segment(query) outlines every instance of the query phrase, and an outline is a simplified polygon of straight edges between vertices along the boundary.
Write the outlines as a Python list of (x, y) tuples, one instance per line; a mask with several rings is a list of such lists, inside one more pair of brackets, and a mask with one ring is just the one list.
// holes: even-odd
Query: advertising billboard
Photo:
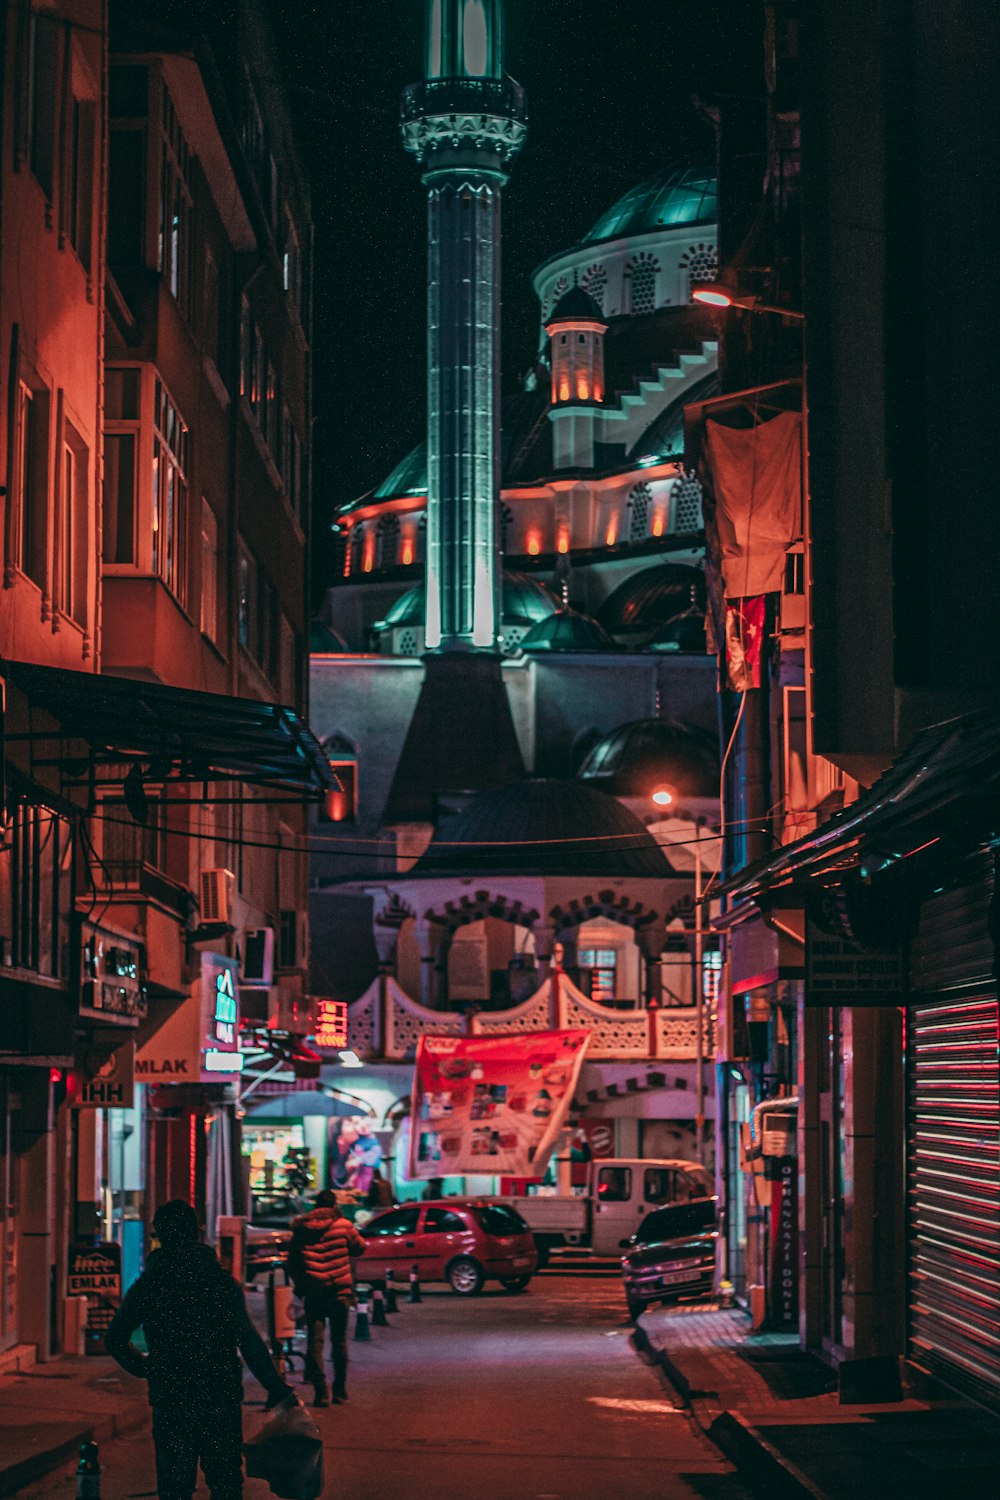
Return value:
[(590, 1031), (579, 1029), (485, 1038), (424, 1035), (418, 1045), (414, 1073), (409, 1177), (419, 1179), (475, 1174), (533, 1177), (541, 1176), (564, 1121), (576, 1086)]

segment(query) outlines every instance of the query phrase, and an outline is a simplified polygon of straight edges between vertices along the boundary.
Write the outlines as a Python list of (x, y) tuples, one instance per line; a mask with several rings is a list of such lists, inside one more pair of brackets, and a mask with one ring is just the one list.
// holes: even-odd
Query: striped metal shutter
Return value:
[[(909, 1321), (911, 1357), (950, 1384), (991, 1405), (1000, 1406), (1000, 1040), (996, 983), (991, 975), (992, 951), (984, 928), (991, 883), (986, 879), (928, 901), (913, 955), (914, 990), (907, 1023), (908, 1122), (908, 1172), (910, 1227)], [(980, 968), (978, 983), (969, 973), (973, 967)]]

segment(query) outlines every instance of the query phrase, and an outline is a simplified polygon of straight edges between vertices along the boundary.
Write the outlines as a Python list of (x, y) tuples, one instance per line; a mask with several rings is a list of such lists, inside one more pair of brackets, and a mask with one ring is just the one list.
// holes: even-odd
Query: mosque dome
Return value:
[(644, 569), (628, 578), (604, 600), (597, 613), (597, 618), (605, 630), (614, 637), (650, 637), (663, 626), (689, 610), (692, 604), (699, 608), (705, 606), (705, 579), (700, 569), (686, 565), (665, 563)]
[(599, 623), (590, 616), (565, 607), (534, 624), (520, 643), (522, 650), (529, 653), (540, 652), (589, 652), (611, 650), (615, 649), (615, 643)]
[(704, 612), (693, 609), (675, 617), (657, 630), (647, 646), (648, 650), (669, 653), (697, 654), (704, 655), (707, 651), (707, 642)]
[(560, 297), (553, 308), (548, 320), (549, 324), (562, 321), (571, 322), (582, 320), (587, 320), (604, 324), (604, 316), (598, 303), (580, 285), (574, 285)]
[[(556, 613), (559, 604), (554, 594), (539, 580), (521, 573), (504, 570), (502, 589), (502, 618), (505, 623), (530, 626)], [(378, 633), (407, 626), (424, 626), (425, 598), (424, 587), (422, 583), (407, 590), (394, 601), (383, 619), (373, 627)]]
[(663, 877), (672, 871), (658, 843), (633, 813), (606, 792), (577, 780), (539, 779), (512, 782), (477, 795), (461, 813), (442, 824), (411, 875), (500, 873), (582, 877)]
[(315, 654), (337, 654), (347, 652), (349, 648), (341, 635), (322, 619), (314, 618), (310, 624), (310, 653)]
[(719, 794), (719, 762), (717, 741), (714, 735), (677, 720), (647, 719), (630, 722), (618, 727), (595, 744), (578, 772), (579, 779), (617, 797), (647, 797), (657, 785), (667, 785), (681, 798), (717, 798)]
[(675, 167), (631, 189), (603, 214), (581, 243), (590, 244), (665, 228), (714, 224), (718, 213), (716, 176), (714, 170), (704, 165)]

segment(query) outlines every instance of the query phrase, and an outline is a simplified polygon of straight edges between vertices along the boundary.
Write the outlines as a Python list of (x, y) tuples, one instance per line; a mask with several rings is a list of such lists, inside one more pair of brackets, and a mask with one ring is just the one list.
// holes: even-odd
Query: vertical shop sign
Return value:
[(771, 1183), (771, 1229), (770, 1244), (771, 1276), (770, 1301), (772, 1320), (776, 1327), (796, 1327), (798, 1318), (798, 1283), (797, 1248), (798, 1236), (797, 1163), (794, 1157), (783, 1157), (776, 1163), (777, 1175)]
[(85, 1352), (89, 1355), (106, 1353), (104, 1345), (107, 1329), (122, 1300), (121, 1249), (117, 1243), (109, 1242), (98, 1245), (80, 1245), (71, 1248), (68, 1263), (68, 1295), (87, 1298), (87, 1312), (85, 1328)]

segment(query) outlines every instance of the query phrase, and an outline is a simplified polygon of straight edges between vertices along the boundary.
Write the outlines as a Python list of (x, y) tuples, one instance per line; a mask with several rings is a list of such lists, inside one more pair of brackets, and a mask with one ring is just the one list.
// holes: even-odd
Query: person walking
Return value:
[(314, 1384), (315, 1406), (324, 1408), (329, 1402), (324, 1360), (326, 1325), (330, 1326), (334, 1377), (332, 1399), (336, 1405), (346, 1400), (348, 1311), (354, 1300), (354, 1278), (352, 1260), (363, 1253), (366, 1243), (356, 1227), (342, 1213), (334, 1192), (326, 1188), (318, 1194), (313, 1211), (294, 1220), (287, 1268), (297, 1295), (303, 1300), (307, 1330), (307, 1349), (304, 1378)]
[[(159, 1500), (192, 1500), (199, 1462), (213, 1500), (240, 1500), (242, 1493), (242, 1414), (243, 1384), (240, 1354), (268, 1394), (268, 1407), (296, 1394), (276, 1370), (260, 1335), (251, 1323), (242, 1289), (219, 1262), (212, 1248), (200, 1243), (197, 1215), (188, 1203), (176, 1199), (158, 1208), (152, 1226), (162, 1248), (150, 1254), (146, 1269), (127, 1292), (106, 1333), (106, 1349), (126, 1371), (148, 1381)], [(141, 1325), (149, 1353), (145, 1355), (132, 1342), (132, 1336)]]

